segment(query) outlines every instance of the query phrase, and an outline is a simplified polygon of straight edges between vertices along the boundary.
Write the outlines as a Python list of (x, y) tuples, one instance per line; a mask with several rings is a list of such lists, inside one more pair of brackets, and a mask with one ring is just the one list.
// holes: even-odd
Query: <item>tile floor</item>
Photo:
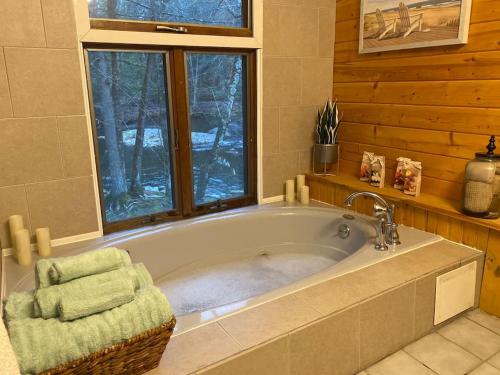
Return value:
[(364, 371), (357, 375), (462, 375), (466, 374), (475, 375), (500, 375), (500, 319), (485, 313), (478, 309), (468, 313), (464, 316), (415, 342)]

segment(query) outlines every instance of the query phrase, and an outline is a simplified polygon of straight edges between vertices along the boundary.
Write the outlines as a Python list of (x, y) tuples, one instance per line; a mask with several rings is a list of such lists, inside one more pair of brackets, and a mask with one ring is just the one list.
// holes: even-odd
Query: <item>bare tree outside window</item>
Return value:
[(165, 67), (162, 53), (116, 52), (89, 51), (89, 62), (92, 87), (94, 110), (102, 189), (104, 196), (107, 222), (111, 222), (168, 211), (173, 208), (173, 197), (169, 133), (169, 121), (167, 93), (165, 87)]
[(241, 0), (91, 0), (89, 3), (89, 9), (91, 18), (103, 19), (113, 19), (132, 20), (165, 22), (206, 25), (230, 27), (247, 27), (247, 21)]

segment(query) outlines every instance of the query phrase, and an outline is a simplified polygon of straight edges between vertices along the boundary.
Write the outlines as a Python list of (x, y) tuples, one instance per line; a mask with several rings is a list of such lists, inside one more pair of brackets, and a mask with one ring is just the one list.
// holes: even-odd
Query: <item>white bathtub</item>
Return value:
[[(290, 206), (281, 204), (247, 208), (115, 235), (58, 251), (55, 256), (76, 254), (86, 250), (109, 246), (115, 246), (128, 250), (134, 262), (143, 262), (151, 272), (156, 284), (162, 289), (170, 300), (178, 319), (177, 334), (239, 310), (260, 304), (346, 273), (351, 272), (431, 243), (439, 241), (441, 237), (403, 226), (399, 230), (402, 244), (391, 251), (381, 252), (374, 250), (374, 219), (335, 208), (323, 206), (314, 207)], [(28, 269), (17, 266), (11, 259), (6, 259), (5, 266), (6, 274), (5, 293), (34, 288), (34, 273)], [(338, 227), (346, 223), (352, 231), (347, 240), (338, 237)]]

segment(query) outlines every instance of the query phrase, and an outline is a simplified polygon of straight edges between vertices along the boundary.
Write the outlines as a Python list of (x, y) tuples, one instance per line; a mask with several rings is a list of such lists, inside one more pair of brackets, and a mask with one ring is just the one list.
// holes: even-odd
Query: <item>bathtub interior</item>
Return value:
[[(248, 208), (151, 228), (90, 242), (83, 246), (65, 249), (63, 255), (71, 255), (95, 248), (114, 246), (128, 250), (134, 262), (143, 262), (152, 274), (155, 284), (161, 288), (168, 297), (179, 320), (178, 331), (182, 331), (244, 308), (277, 298), (282, 295), (360, 268), (438, 240), (437, 236), (402, 226), (400, 232), (403, 245), (387, 253), (377, 252), (373, 249), (376, 233), (372, 218), (329, 207), (289, 207), (281, 205)], [(24, 271), (24, 275), (15, 277), (8, 273), (7, 292), (32, 289), (34, 285), (34, 273)], [(351, 231), (348, 238), (343, 239), (337, 234), (340, 225), (348, 225)], [(16, 269), (15, 263), (10, 261), (10, 267)]]

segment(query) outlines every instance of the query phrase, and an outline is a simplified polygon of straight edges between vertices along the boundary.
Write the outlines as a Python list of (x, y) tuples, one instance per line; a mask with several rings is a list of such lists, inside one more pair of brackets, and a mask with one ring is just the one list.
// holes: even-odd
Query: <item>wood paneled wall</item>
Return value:
[(339, 137), (342, 145), (341, 170), (343, 174), (358, 175), (361, 155), (365, 149), (387, 157), (387, 183), (392, 185), (396, 157), (406, 156), (423, 163), (423, 191), (455, 200), (461, 199), (464, 167), (467, 161), (473, 157), (475, 152), (483, 150), (490, 134), (500, 135), (500, 0), (473, 0), (469, 42), (465, 45), (428, 48), (358, 55), (358, 39), (360, 8), (360, 0), (337, 0), (337, 9), (334, 80), (334, 94), (338, 99), (344, 112), (344, 123)]

